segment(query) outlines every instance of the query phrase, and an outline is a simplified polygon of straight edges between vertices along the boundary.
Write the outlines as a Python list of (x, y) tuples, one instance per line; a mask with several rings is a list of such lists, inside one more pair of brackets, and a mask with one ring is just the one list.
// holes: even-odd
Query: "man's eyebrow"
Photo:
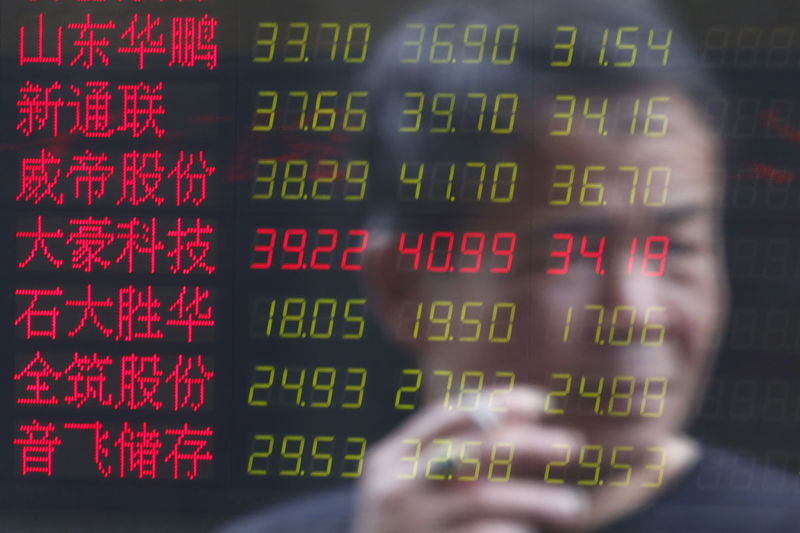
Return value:
[[(602, 233), (612, 231), (616, 225), (614, 219), (610, 216), (578, 216), (560, 219), (556, 218), (542, 221), (538, 224), (534, 221), (533, 230), (533, 235), (538, 236), (555, 232), (572, 233), (581, 233), (585, 232)], [(690, 220), (716, 208), (698, 203), (671, 207), (655, 207), (649, 210), (645, 219), (645, 224), (664, 226)]]
[(652, 218), (658, 223), (663, 224), (667, 224), (693, 218), (702, 215), (706, 212), (716, 210), (716, 208), (700, 204), (689, 204), (689, 205), (661, 208), (653, 208)]

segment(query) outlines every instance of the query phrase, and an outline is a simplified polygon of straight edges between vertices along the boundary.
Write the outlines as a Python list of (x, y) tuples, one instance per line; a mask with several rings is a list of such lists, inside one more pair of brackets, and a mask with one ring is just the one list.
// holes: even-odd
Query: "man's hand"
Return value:
[(580, 446), (583, 438), (572, 431), (543, 425), (545, 395), (531, 388), (519, 388), (496, 404), (503, 412), (489, 412), (487, 406), (482, 413), (447, 409), (440, 404), (424, 409), (387, 437), (368, 453), (356, 505), (355, 533), (534, 533), (543, 528), (570, 528), (579, 525), (588, 512), (588, 499), (575, 487), (544, 483), (542, 474), (547, 463), (560, 456), (554, 445)]

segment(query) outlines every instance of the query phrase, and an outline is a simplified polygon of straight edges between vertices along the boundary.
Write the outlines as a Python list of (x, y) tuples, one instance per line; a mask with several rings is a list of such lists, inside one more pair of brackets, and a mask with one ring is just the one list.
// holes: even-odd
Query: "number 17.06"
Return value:
[[(582, 306), (585, 313), (596, 313), (596, 321), (594, 329), (593, 343), (598, 345), (627, 346), (634, 344), (650, 347), (662, 346), (664, 340), (666, 329), (664, 325), (654, 320), (654, 314), (666, 312), (666, 308), (657, 306), (646, 308), (644, 312), (644, 322), (640, 333), (636, 331), (637, 309), (633, 306), (619, 305), (612, 308), (601, 305), (594, 305), (589, 304)], [(567, 311), (562, 340), (566, 343), (571, 340), (573, 319), (575, 312), (574, 307), (570, 306)]]

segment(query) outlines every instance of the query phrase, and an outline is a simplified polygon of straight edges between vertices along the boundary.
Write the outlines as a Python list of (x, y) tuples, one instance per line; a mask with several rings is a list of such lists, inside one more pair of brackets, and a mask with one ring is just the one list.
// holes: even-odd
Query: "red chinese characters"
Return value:
[(209, 180), (215, 175), (217, 168), (209, 163), (203, 151), (193, 152), (180, 151), (175, 155), (166, 155), (159, 151), (130, 151), (113, 158), (104, 152), (94, 152), (88, 149), (68, 157), (58, 157), (45, 148), (21, 159), (20, 189), (16, 197), (16, 202), (47, 206), (60, 206), (64, 205), (87, 206), (103, 205), (108, 206), (159, 207), (163, 206), (188, 207), (205, 205), (209, 199), (208, 192)]
[(119, 356), (95, 353), (45, 354), (39, 351), (32, 355), (17, 356), (17, 371), (14, 375), (15, 401), (20, 406), (57, 406), (69, 409), (104, 409), (132, 411), (148, 410), (155, 411), (193, 412), (208, 409), (215, 375), (208, 359), (202, 355), (162, 356), (158, 354), (141, 354), (131, 353)]
[(22, 270), (65, 270), (89, 273), (106, 271), (132, 273), (169, 273), (177, 275), (199, 274), (210, 275), (216, 271), (216, 223), (198, 218), (159, 219), (154, 217), (117, 219), (108, 217), (46, 218), (40, 215), (33, 219), (20, 219), (17, 234), (17, 267)]
[[(210, 477), (214, 456), (212, 451), (214, 432), (211, 427), (184, 424), (163, 426), (142, 422), (123, 422), (121, 426), (111, 426), (98, 421), (91, 422), (43, 423), (35, 419), (29, 423), (20, 424), (17, 431), (18, 435), (13, 442), (17, 452), (18, 470), (22, 476), (32, 476), (55, 477), (65, 468), (64, 463), (69, 462), (71, 475), (77, 477), (116, 477), (121, 478), (191, 480)], [(85, 452), (82, 456), (69, 457), (59, 453), (61, 446), (68, 442)]]
[(78, 67), (89, 69), (107, 67), (126, 57), (132, 57), (139, 70), (151, 67), (191, 68), (198, 67), (214, 70), (218, 64), (219, 47), (217, 41), (218, 20), (206, 14), (200, 16), (163, 18), (150, 13), (136, 13), (125, 18), (95, 17), (89, 12), (80, 19), (65, 21), (39, 13), (35, 21), (21, 24), (19, 31), (19, 66), (40, 65)]
[(62, 442), (60, 438), (54, 435), (55, 427), (53, 423), (43, 424), (34, 419), (31, 423), (21, 425), (18, 429), (26, 435), (14, 439), (13, 444), (20, 448), (21, 458), (21, 472), (22, 476), (33, 474), (44, 474), (49, 477), (53, 475), (53, 458), (56, 448), (61, 446)]
[[(90, 81), (80, 85), (71, 85), (66, 89), (59, 81), (46, 86), (29, 81), (20, 88), (20, 94), (17, 104), (19, 115), (17, 130), (27, 137), (37, 134), (57, 136), (64, 134), (72, 134), (90, 138), (107, 138), (119, 133), (128, 133), (133, 139), (149, 135), (160, 139), (165, 133), (158, 120), (166, 113), (163, 103), (163, 83), (118, 84), (112, 88), (105, 81)], [(65, 121), (72, 126), (66, 130)]]
[(104, 339), (120, 341), (147, 340), (156, 341), (205, 342), (213, 340), (216, 321), (213, 291), (197, 287), (156, 287), (149, 285), (144, 287), (100, 288), (89, 284), (82, 286), (47, 288), (16, 288), (17, 314), (14, 322), (18, 337), (29, 340), (41, 337), (52, 339)]

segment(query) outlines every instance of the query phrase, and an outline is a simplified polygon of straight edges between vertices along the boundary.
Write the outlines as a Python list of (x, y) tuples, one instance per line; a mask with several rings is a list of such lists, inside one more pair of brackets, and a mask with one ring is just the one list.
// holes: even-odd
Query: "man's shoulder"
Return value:
[(349, 532), (354, 506), (355, 492), (352, 487), (324, 492), (289, 503), (280, 504), (265, 510), (238, 520), (222, 529), (218, 533), (284, 533), (288, 531), (293, 531), (307, 533), (345, 533)]
[(764, 465), (747, 456), (713, 448), (705, 449), (701, 460), (684, 479), (662, 495), (647, 508), (616, 525), (611, 531), (646, 533), (687, 532), (722, 533), (800, 533), (800, 481), (797, 477)]

